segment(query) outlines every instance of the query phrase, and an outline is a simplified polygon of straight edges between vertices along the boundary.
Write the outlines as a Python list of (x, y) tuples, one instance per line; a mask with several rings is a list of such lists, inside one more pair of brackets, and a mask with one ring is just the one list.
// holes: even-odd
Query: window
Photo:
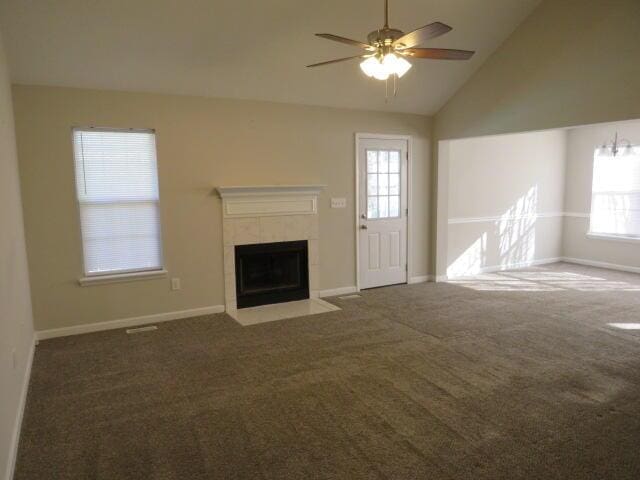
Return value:
[(162, 254), (159, 212), (159, 200), (155, 142), (155, 135), (152, 131), (116, 130), (74, 129), (73, 136), (77, 195), (79, 206), (83, 247), (85, 276), (95, 276), (162, 270)]
[(366, 149), (367, 165), (367, 219), (395, 218), (400, 217), (400, 151), (396, 150), (374, 150)]
[(609, 148), (601, 148), (596, 150), (594, 158), (591, 217), (589, 234), (636, 238), (640, 239), (640, 147), (625, 147), (615, 157)]

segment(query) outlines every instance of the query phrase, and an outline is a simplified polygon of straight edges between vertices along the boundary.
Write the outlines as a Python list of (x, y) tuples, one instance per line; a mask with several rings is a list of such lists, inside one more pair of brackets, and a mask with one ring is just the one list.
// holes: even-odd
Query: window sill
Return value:
[(621, 236), (615, 235), (599, 234), (591, 233), (587, 233), (587, 238), (599, 240), (606, 240), (619, 242), (626, 243), (640, 244), (640, 237)]
[(89, 286), (102, 284), (126, 282), (142, 280), (146, 280), (166, 277), (168, 273), (165, 269), (157, 270), (119, 274), (92, 276), (79, 278), (78, 281), (81, 286)]

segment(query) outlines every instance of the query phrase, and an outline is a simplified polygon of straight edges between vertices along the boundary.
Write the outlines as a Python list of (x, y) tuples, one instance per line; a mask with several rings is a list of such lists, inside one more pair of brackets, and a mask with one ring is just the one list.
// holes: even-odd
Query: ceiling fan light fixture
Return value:
[(413, 65), (405, 59), (396, 55), (393, 53), (388, 53), (384, 58), (382, 62), (383, 66), (387, 72), (391, 75), (397, 75), (398, 78), (401, 78)]
[(369, 77), (373, 77), (375, 72), (377, 72), (380, 68), (380, 64), (377, 58), (373, 56), (371, 56), (360, 63), (360, 67), (363, 72)]
[(361, 62), (360, 66), (362, 70), (367, 76), (375, 78), (379, 80), (387, 80), (390, 74), (387, 69), (380, 60), (376, 56), (372, 56)]
[(382, 62), (377, 56), (372, 56), (361, 62), (360, 67), (367, 76), (375, 78), (379, 80), (386, 80), (392, 75), (397, 75), (399, 79), (413, 66), (407, 60), (392, 53), (388, 53), (383, 57)]
[(390, 73), (386, 70), (384, 66), (381, 62), (377, 61), (377, 67), (374, 69), (373, 78), (384, 81), (388, 79), (390, 75)]
[(366, 53), (359, 55), (331, 60), (308, 65), (308, 67), (315, 67), (347, 61), (358, 58), (363, 59), (360, 64), (360, 68), (366, 76), (385, 81), (392, 77), (394, 81), (394, 97), (397, 90), (397, 84), (396, 80), (404, 76), (412, 68), (412, 63), (408, 59), (457, 60), (467, 60), (472, 57), (475, 52), (466, 50), (433, 48), (424, 48), (418, 47), (430, 40), (452, 31), (452, 27), (440, 22), (433, 22), (410, 32), (406, 33), (399, 29), (389, 27), (388, 18), (388, 0), (384, 0), (384, 26), (369, 33), (367, 37), (367, 43), (336, 35), (325, 33), (315, 33), (318, 37), (364, 49)]

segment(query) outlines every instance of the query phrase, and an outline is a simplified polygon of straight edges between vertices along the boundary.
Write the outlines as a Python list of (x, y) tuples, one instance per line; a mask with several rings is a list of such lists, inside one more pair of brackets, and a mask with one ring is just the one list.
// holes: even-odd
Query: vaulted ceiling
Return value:
[(413, 60), (414, 67), (400, 82), (398, 96), (385, 102), (384, 83), (366, 78), (355, 61), (308, 69), (307, 64), (361, 53), (357, 48), (316, 38), (313, 33), (332, 33), (360, 40), (383, 24), (383, 0), (56, 0), (2, 0), (0, 4), (0, 22), (14, 83), (171, 93), (260, 100), (351, 108), (433, 114), (441, 107), (538, 4), (541, 0), (390, 0), (390, 25), (407, 32), (436, 20), (452, 25), (453, 31), (430, 42), (428, 46), (476, 50), (478, 54), (469, 62)]

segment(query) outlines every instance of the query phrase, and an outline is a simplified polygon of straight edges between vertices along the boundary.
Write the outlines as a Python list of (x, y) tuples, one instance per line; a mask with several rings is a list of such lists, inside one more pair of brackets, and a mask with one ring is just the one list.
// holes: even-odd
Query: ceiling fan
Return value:
[(384, 26), (369, 33), (366, 43), (331, 34), (323, 33), (315, 34), (319, 37), (365, 49), (368, 53), (312, 64), (307, 67), (316, 67), (356, 59), (364, 59), (360, 64), (361, 69), (367, 76), (386, 81), (392, 76), (394, 80), (401, 77), (413, 66), (406, 58), (434, 59), (439, 60), (466, 60), (472, 57), (475, 52), (463, 50), (432, 48), (415, 48), (431, 39), (435, 38), (451, 31), (452, 27), (440, 22), (431, 23), (406, 34), (402, 31), (394, 28), (390, 28), (388, 24), (388, 0), (385, 0)]

